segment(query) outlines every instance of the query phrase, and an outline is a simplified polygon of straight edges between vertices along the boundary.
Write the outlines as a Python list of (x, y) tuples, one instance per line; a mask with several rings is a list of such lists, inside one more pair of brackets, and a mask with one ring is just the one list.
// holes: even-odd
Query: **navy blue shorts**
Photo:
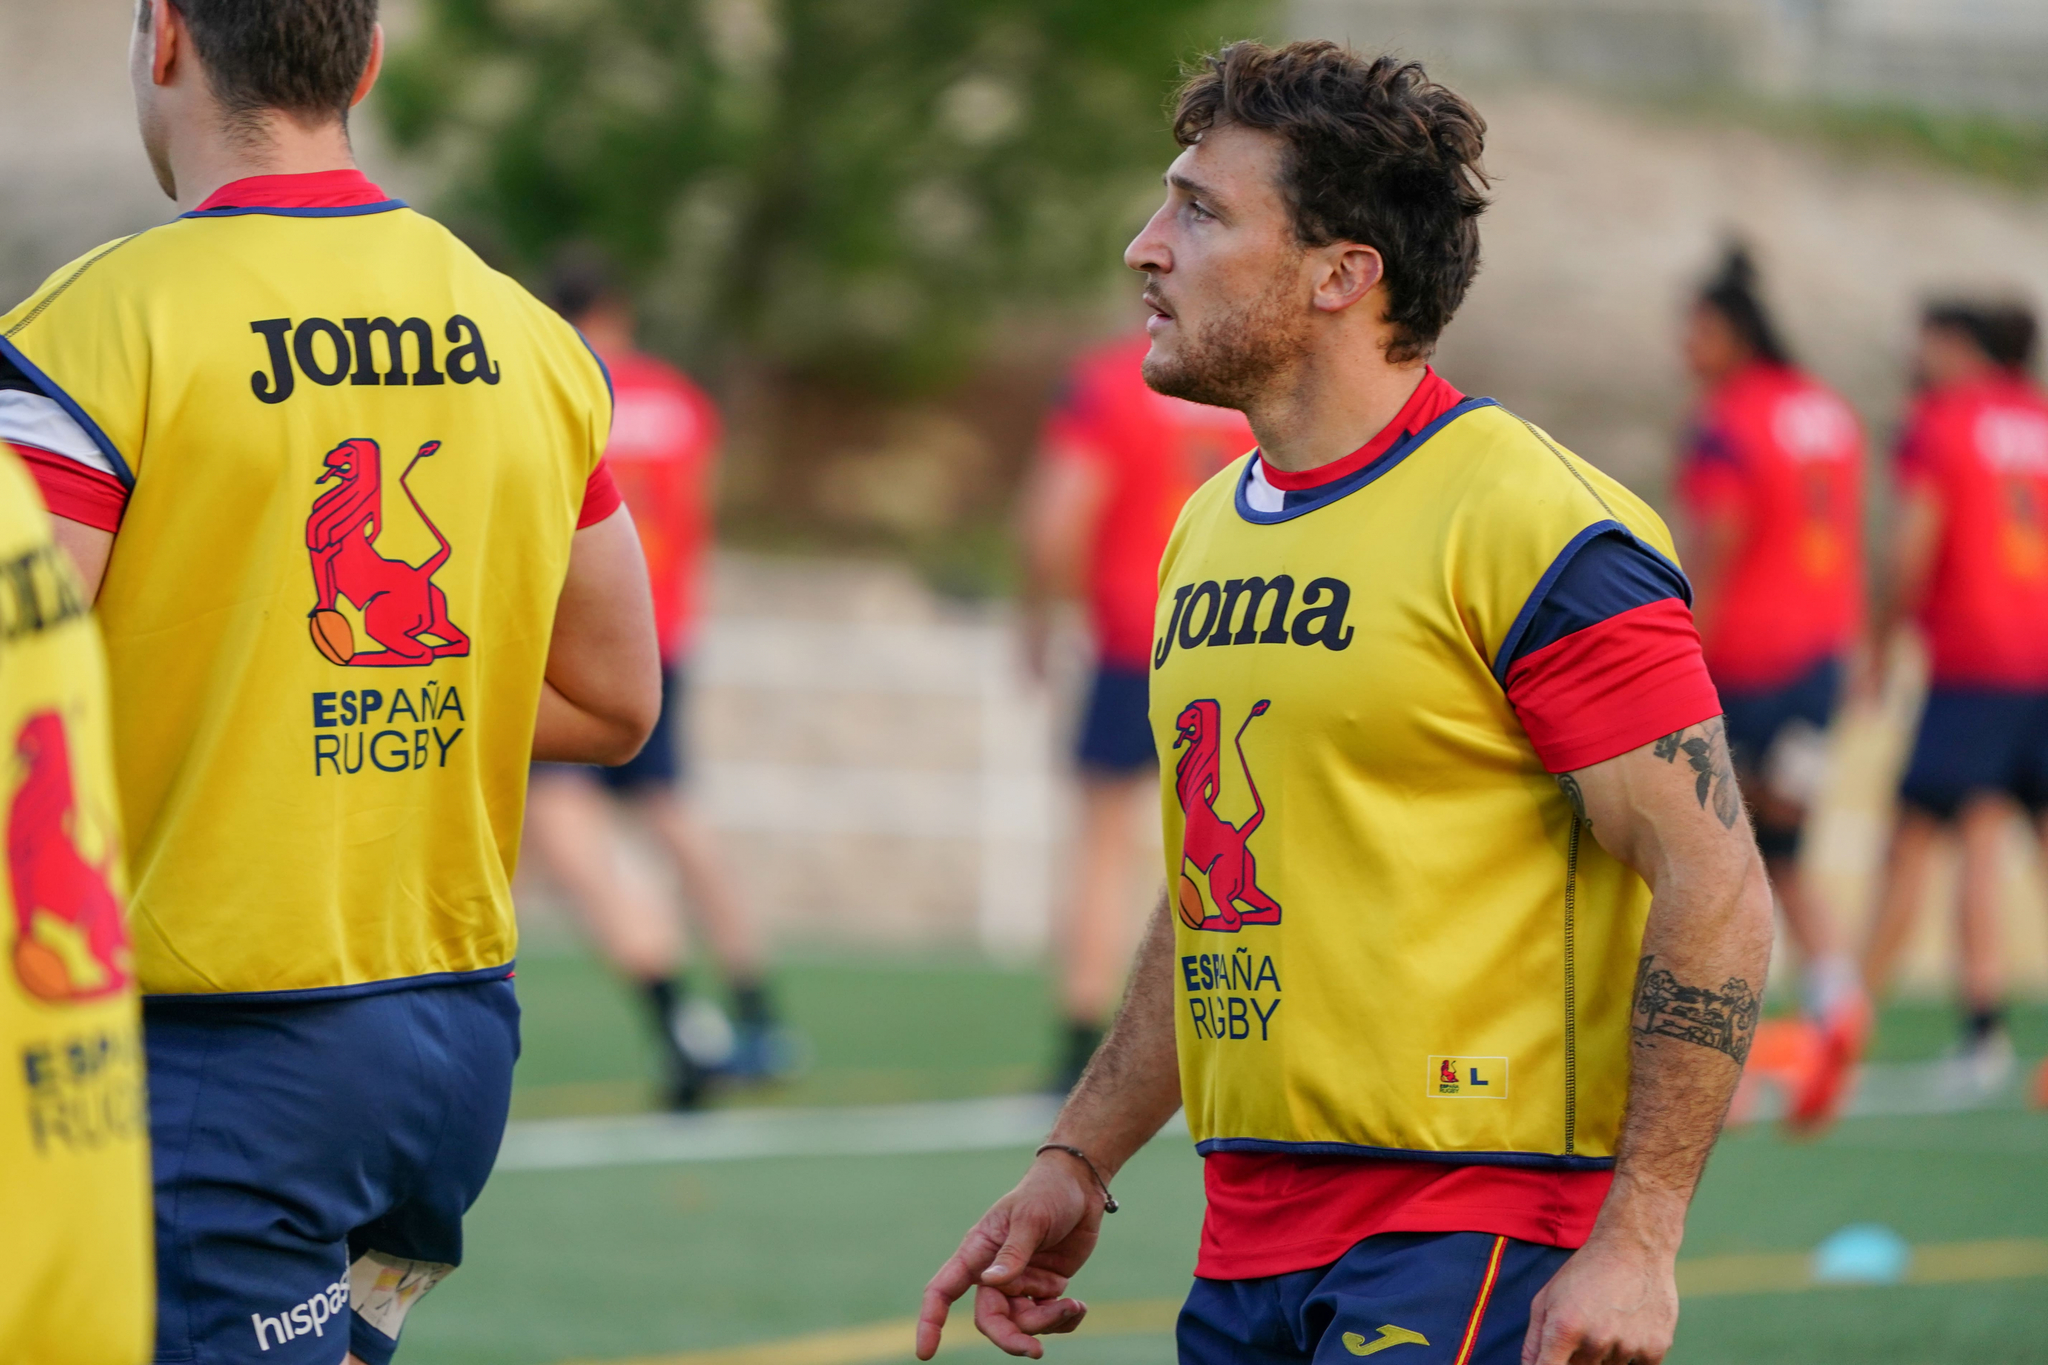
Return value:
[(674, 788), (684, 782), (688, 767), (682, 744), (686, 733), (684, 714), (686, 675), (682, 663), (665, 664), (662, 675), (662, 707), (651, 735), (637, 755), (621, 765), (607, 766), (548, 763), (534, 763), (535, 772), (575, 772), (589, 775), (608, 790), (624, 796), (650, 788)]
[[(1519, 1365), (1532, 1302), (1571, 1253), (1564, 1249), (1480, 1233), (1395, 1233), (1366, 1238), (1330, 1266), (1271, 1277), (1233, 1281), (1197, 1279), (1179, 1317), (1176, 1333), (1179, 1365), (1332, 1365), (1387, 1350), (1389, 1365), (1412, 1358), (1420, 1365)], [(1395, 1348), (1413, 1345), (1427, 1350), (1395, 1353)]]
[(1077, 740), (1076, 756), (1082, 768), (1113, 776), (1133, 775), (1158, 761), (1149, 719), (1149, 671), (1143, 667), (1133, 668), (1105, 664), (1099, 665), (1092, 681)]
[(2048, 807), (2048, 692), (1936, 685), (1929, 690), (1901, 793), (1903, 801), (1943, 820), (1953, 819), (1968, 797), (1988, 793), (2006, 793), (2036, 813)]
[(160, 998), (146, 1002), (144, 1016), (156, 1197), (159, 1365), (338, 1365), (350, 1350), (370, 1365), (389, 1362), (407, 1309), (462, 1259), (462, 1218), (483, 1188), (504, 1132), (518, 1043), (518, 1006), (509, 979), (412, 988), (333, 1001), (249, 1004)]
[(1761, 772), (1770, 752), (1783, 730), (1797, 720), (1824, 731), (1831, 721), (1841, 691), (1841, 662), (1830, 657), (1817, 663), (1797, 679), (1781, 687), (1753, 691), (1725, 688), (1719, 690), (1731, 754), (1748, 781)]

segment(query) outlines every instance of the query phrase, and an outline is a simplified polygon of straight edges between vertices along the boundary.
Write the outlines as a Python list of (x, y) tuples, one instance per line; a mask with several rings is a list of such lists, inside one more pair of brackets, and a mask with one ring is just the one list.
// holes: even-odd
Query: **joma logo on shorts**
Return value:
[(281, 1345), (306, 1334), (324, 1336), (324, 1325), (346, 1311), (350, 1286), (344, 1277), (329, 1285), (306, 1301), (281, 1312), (277, 1316), (250, 1315), (260, 1350), (267, 1352), (273, 1343)]
[[(299, 374), (318, 385), (437, 386), (452, 381), (460, 386), (479, 380), (491, 386), (500, 382), (501, 368), (490, 360), (480, 328), (469, 318), (455, 314), (442, 327), (442, 335), (452, 347), (437, 368), (434, 328), (422, 318), (345, 318), (339, 324), (324, 318), (257, 320), (248, 326), (266, 342), (268, 369), (255, 369), (250, 378), (252, 392), (264, 404), (278, 404), (293, 396)], [(381, 374), (378, 365), (380, 350), (384, 364)]]
[[(1345, 625), (1351, 591), (1344, 581), (1327, 576), (1310, 580), (1301, 596), (1301, 610), (1288, 621), (1295, 594), (1295, 581), (1290, 575), (1238, 578), (1181, 586), (1174, 591), (1172, 617), (1162, 637), (1155, 644), (1153, 668), (1162, 668), (1176, 643), (1182, 647), (1293, 643), (1302, 646), (1321, 645), (1335, 652), (1348, 648), (1356, 629)], [(1260, 624), (1261, 609), (1267, 612), (1263, 629)]]

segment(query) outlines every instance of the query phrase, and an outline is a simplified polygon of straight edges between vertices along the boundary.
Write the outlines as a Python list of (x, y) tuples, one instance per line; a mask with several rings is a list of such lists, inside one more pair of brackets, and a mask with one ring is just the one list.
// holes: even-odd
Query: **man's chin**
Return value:
[(1232, 408), (1240, 407), (1237, 396), (1208, 381), (1206, 377), (1180, 361), (1179, 357), (1169, 352), (1163, 354), (1160, 343), (1156, 339), (1141, 365), (1141, 374), (1148, 387), (1165, 396), (1199, 404)]

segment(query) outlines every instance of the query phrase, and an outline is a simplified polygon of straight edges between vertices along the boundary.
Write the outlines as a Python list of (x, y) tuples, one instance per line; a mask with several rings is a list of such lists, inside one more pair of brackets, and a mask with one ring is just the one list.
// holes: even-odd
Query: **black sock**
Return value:
[(1981, 1044), (1995, 1032), (2002, 1032), (2005, 1026), (2006, 1010), (2002, 1004), (1990, 1006), (1972, 1006), (1967, 1013), (1965, 1024), (1965, 1041), (1972, 1046)]
[(776, 1017), (769, 990), (765, 981), (758, 979), (734, 980), (730, 986), (732, 996), (735, 1022), (744, 1027), (767, 1027), (774, 1024)]
[(1056, 1087), (1062, 1091), (1072, 1091), (1104, 1038), (1104, 1028), (1094, 1024), (1070, 1019), (1065, 1026), (1063, 1044), (1063, 1055), (1056, 1074)]
[(677, 1026), (682, 1005), (687, 996), (687, 980), (679, 976), (641, 982), (642, 996), (648, 1003), (668, 1075), (666, 1102), (673, 1108), (693, 1109), (703, 1101), (707, 1079), (706, 1071), (683, 1049)]

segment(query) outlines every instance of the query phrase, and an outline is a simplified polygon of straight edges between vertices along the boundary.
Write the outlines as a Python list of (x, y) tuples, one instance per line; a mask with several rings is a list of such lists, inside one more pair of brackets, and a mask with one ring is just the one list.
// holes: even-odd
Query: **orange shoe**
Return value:
[(2031, 1100), (2034, 1107), (2038, 1109), (2048, 1109), (2048, 1060), (2044, 1060), (2037, 1069), (2032, 1090)]
[(1818, 1029), (1810, 1020), (1799, 1016), (1787, 1016), (1760, 1021), (1725, 1122), (1735, 1127), (1758, 1119), (1766, 1094), (1788, 1095), (1794, 1092), (1801, 1078), (1811, 1070), (1822, 1045)]
[(1871, 1031), (1872, 1016), (1868, 1004), (1859, 995), (1834, 1010), (1819, 1029), (1819, 1044), (1808, 1068), (1791, 1089), (1791, 1101), (1784, 1119), (1786, 1130), (1796, 1137), (1813, 1138), (1830, 1128), (1853, 1093), (1856, 1070)]

